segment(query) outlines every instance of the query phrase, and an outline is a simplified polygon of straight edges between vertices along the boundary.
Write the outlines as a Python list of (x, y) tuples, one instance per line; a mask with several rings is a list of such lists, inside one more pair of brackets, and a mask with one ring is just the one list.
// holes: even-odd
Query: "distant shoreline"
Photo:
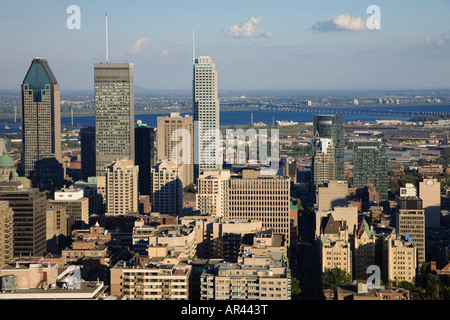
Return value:
[[(310, 108), (315, 108), (313, 107), (322, 108), (376, 108), (374, 107), (387, 108), (391, 107), (395, 108), (406, 107), (446, 106), (450, 106), (446, 103), (435, 103), (426, 105), (422, 104), (417, 104), (414, 103), (410, 104), (389, 104), (391, 105), (382, 104), (384, 105), (376, 104), (348, 105), (344, 106), (309, 106)], [(166, 109), (164, 110), (141, 111), (135, 112), (135, 115), (152, 114), (158, 114), (181, 113), (192, 113), (191, 109), (174, 110)], [(265, 111), (258, 108), (225, 108), (220, 110), (220, 112), (235, 111)], [(72, 117), (90, 117), (95, 116), (95, 113), (74, 113)], [(0, 115), (0, 120), (14, 119), (14, 113), (10, 114), (4, 114)], [(61, 116), (63, 118), (70, 118), (72, 115), (69, 113), (62, 113)], [(19, 121), (21, 119), (20, 115), (16, 115), (16, 117)], [(281, 106), (273, 106), (276, 107), (283, 107)], [(300, 107), (308, 107), (308, 106), (302, 106)], [(449, 112), (450, 114), (450, 107)]]

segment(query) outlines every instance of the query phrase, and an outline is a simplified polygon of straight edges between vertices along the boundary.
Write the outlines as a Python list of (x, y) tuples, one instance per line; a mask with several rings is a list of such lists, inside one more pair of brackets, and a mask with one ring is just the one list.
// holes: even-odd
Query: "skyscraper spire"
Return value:
[(195, 64), (195, 32), (193, 28), (193, 58), (192, 63)]
[(106, 33), (106, 62), (107, 64), (109, 60), (108, 53), (108, 29), (107, 14), (107, 10), (105, 13), (105, 17)]

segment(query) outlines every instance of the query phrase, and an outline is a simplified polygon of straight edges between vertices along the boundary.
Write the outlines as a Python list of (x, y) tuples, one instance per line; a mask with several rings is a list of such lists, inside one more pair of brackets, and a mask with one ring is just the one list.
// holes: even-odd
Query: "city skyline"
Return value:
[[(0, 40), (4, 44), (0, 64), (0, 112), (13, 117), (0, 123), (0, 300), (176, 300), (241, 300), (247, 303), (226, 302), (226, 308), (190, 306), (160, 311), (171, 318), (170, 311), (183, 315), (243, 314), (275, 316), (287, 311), (284, 302), (277, 311), (267, 303), (273, 300), (450, 300), (450, 63), (446, 10), (450, 4), (442, 0), (426, 5), (416, 0), (393, 4), (385, 0), (375, 3), (355, 0), (277, 1), (184, 2), (180, 0), (119, 2), (57, 1), (7, 3), (0, 0)], [(7, 88), (17, 84), (17, 93)]]
[[(195, 30), (196, 56), (206, 55), (214, 57), (220, 75), (219, 85), (223, 90), (246, 89), (385, 89), (408, 88), (448, 88), (450, 83), (448, 50), (450, 29), (446, 23), (445, 9), (450, 5), (443, 0), (427, 6), (418, 1), (390, 3), (386, 1), (355, 3), (351, 1), (330, 2), (285, 1), (281, 3), (247, 1), (243, 3), (211, 4), (172, 1), (151, 4), (136, 2), (127, 7), (118, 3), (98, 1), (94, 4), (83, 1), (75, 3), (80, 9), (80, 29), (69, 30), (66, 23), (71, 15), (65, 11), (74, 3), (39, 4), (26, 1), (19, 3), (2, 3), (1, 27), (11, 31), (0, 35), (1, 42), (9, 44), (4, 49), (0, 72), (9, 76), (0, 80), (0, 89), (16, 89), (21, 80), (20, 65), (37, 56), (47, 59), (57, 74), (63, 90), (84, 90), (92, 88), (92, 64), (105, 61), (105, 11), (108, 11), (109, 45), (109, 61), (113, 63), (128, 61), (136, 65), (135, 84), (150, 89), (189, 89), (191, 84), (192, 42), (192, 31)], [(381, 30), (367, 30), (364, 22), (370, 15), (366, 10), (373, 3), (380, 8)], [(52, 30), (52, 37), (44, 41), (36, 41), (29, 32), (30, 28), (37, 25), (42, 30)]]

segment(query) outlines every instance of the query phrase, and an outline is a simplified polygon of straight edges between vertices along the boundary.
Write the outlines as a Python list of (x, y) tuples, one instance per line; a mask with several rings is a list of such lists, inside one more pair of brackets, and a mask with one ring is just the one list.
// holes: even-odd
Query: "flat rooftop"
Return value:
[(57, 300), (70, 299), (68, 300), (79, 299), (85, 300), (88, 299), (97, 299), (104, 293), (107, 288), (103, 282), (88, 282), (86, 281), (81, 283), (80, 289), (64, 289), (59, 287), (43, 289), (38, 288), (24, 289), (18, 289), (12, 292), (0, 292), (0, 300), (18, 300), (16, 299), (43, 300), (53, 299)]

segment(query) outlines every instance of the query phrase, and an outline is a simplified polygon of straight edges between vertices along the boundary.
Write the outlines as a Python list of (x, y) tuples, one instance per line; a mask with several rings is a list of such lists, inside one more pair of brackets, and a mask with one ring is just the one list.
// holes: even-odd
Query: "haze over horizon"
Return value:
[[(196, 56), (205, 55), (212, 57), (219, 75), (219, 90), (390, 90), (450, 88), (450, 27), (448, 23), (449, 1), (437, 0), (426, 3), (419, 1), (362, 1), (340, 0), (301, 1), (285, 0), (276, 2), (251, 0), (243, 2), (232, 0), (225, 3), (213, 3), (202, 0), (192, 2), (171, 0), (162, 2), (135, 1), (126, 4), (116, 1), (42, 1), (38, 3), (27, 0), (21, 2), (1, 1), (0, 27), (7, 32), (0, 33), (0, 41), (4, 44), (0, 64), (0, 89), (18, 90), (32, 59), (38, 56), (47, 60), (63, 90), (93, 90), (94, 63), (105, 62), (105, 11), (108, 11), (109, 62), (121, 62), (127, 60), (135, 65), (135, 85), (152, 90), (192, 90), (192, 34), (195, 29)], [(366, 21), (371, 15), (365, 11), (374, 4), (380, 7), (381, 30), (367, 30)], [(80, 7), (81, 29), (68, 30), (66, 22), (71, 15), (65, 11), (74, 4)]]

